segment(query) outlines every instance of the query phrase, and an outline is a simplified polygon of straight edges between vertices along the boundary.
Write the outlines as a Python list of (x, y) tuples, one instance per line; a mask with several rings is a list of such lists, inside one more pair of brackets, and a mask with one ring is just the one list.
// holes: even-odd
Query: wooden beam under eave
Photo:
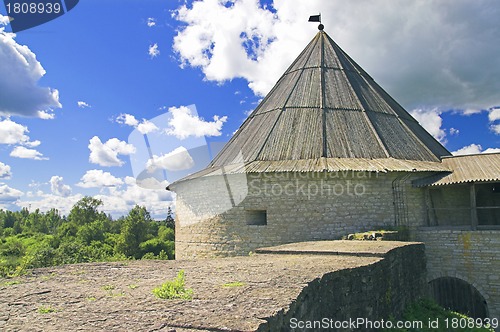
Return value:
[(475, 183), (473, 182), (470, 187), (470, 196), (471, 216), (471, 224), (472, 230), (477, 230), (478, 221), (477, 214), (476, 196), (476, 192)]

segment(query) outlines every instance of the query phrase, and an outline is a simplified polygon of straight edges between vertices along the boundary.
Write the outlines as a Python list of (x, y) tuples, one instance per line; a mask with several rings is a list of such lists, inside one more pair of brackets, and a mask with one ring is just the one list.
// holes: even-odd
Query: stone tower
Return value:
[(410, 181), (446, 169), (440, 162), (442, 157), (451, 154), (426, 131), (323, 31), (320, 30), (207, 168), (171, 184), (169, 188), (177, 193), (176, 212), (176, 258), (224, 256), (246, 254), (258, 247), (310, 240), (335, 239), (347, 233), (387, 225), (417, 225), (424, 219), (425, 209), (423, 190), (409, 186)]

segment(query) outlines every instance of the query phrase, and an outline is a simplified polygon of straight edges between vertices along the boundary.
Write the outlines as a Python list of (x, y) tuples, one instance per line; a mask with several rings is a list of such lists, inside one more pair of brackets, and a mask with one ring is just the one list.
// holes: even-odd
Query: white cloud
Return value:
[(114, 216), (124, 215), (137, 204), (141, 206), (145, 206), (154, 218), (165, 218), (168, 207), (173, 207), (174, 196), (172, 192), (168, 192), (163, 188), (155, 190), (142, 188), (137, 185), (134, 178), (130, 177), (126, 177), (124, 181), (128, 185), (124, 188), (110, 187), (107, 194), (101, 194), (94, 197), (104, 200), (103, 201), (103, 211), (111, 214)]
[(5, 164), (1, 162), (0, 163), (0, 179), (10, 179), (12, 175), (11, 171), (11, 167), (10, 166)]
[(475, 144), (471, 144), (460, 149), (452, 152), (453, 155), (460, 155), (477, 154), (481, 153), (482, 149), (481, 145)]
[(491, 132), (492, 130), (495, 134), (500, 135), (500, 124), (494, 124), (490, 126)]
[(67, 197), (71, 195), (72, 191), (70, 186), (63, 183), (63, 177), (59, 176), (52, 176), (49, 182), (51, 186), (51, 190), (52, 194), (59, 195), (57, 196)]
[(151, 58), (157, 57), (160, 53), (159, 48), (158, 50), (158, 45), (159, 44), (155, 43), (151, 45), (150, 45), (148, 50), (148, 54), (149, 54)]
[(90, 170), (85, 173), (80, 180), (77, 186), (85, 188), (95, 188), (115, 186), (119, 186), (123, 184), (122, 180), (113, 176), (110, 172), (104, 172), (101, 170), (93, 169), (95, 170)]
[(177, 171), (189, 169), (194, 166), (194, 161), (189, 153), (185, 147), (181, 146), (164, 155), (159, 156), (153, 155), (152, 159), (148, 160), (146, 167), (147, 167), (149, 174), (159, 169), (163, 169), (173, 171)]
[(145, 119), (142, 120), (142, 122), (139, 122), (133, 115), (129, 114), (120, 114), (116, 119), (117, 124), (118, 123), (125, 124), (136, 128), (139, 132), (143, 134), (147, 134), (151, 132), (156, 131), (159, 129), (155, 124)]
[(152, 27), (156, 25), (156, 19), (151, 17), (147, 19), (147, 23), (148, 27)]
[(488, 117), (489, 121), (492, 122), (498, 120), (500, 120), (500, 108), (494, 108), (489, 112)]
[(79, 108), (89, 108), (92, 106), (90, 105), (84, 101), (77, 101), (77, 104)]
[(129, 114), (121, 114), (116, 118), (116, 122), (119, 123), (124, 124), (135, 127), (137, 126), (139, 122), (138, 121), (133, 115)]
[(489, 148), (483, 151), (483, 149), (481, 145), (477, 144), (472, 144), (467, 146), (466, 146), (456, 151), (452, 152), (452, 154), (456, 156), (461, 155), (477, 154), (482, 153), (498, 153), (500, 152), (500, 148)]
[[(42, 87), (38, 86), (38, 81), (44, 76), (46, 72), (32, 51), (25, 45), (18, 44), (15, 40), (15, 34), (4, 32), (4, 28), (0, 27), (0, 72), (0, 115), (17, 115), (33, 117), (38, 117), (44, 119), (51, 118), (50, 113), (54, 108), (61, 108), (62, 106), (59, 101), (58, 90), (46, 87)], [(5, 18), (2, 16), (2, 22), (5, 23)]]
[(441, 128), (442, 124), (442, 118), (440, 117), (441, 113), (438, 109), (434, 108), (435, 109), (415, 109), (409, 112), (432, 136), (442, 143), (445, 141), (445, 137), (446, 135), (445, 130)]
[(4, 16), (0, 14), (0, 25), (4, 25), (5, 26), (9, 24), (10, 22), (9, 18), (8, 16)]
[(32, 147), (38, 146), (41, 143), (38, 140), (31, 142), (29, 137), (25, 134), (30, 133), (27, 127), (17, 123), (7, 118), (1, 121), (0, 122), (0, 144), (7, 144), (11, 145), (18, 144), (24, 145)]
[(143, 121), (137, 125), (137, 130), (143, 134), (146, 134), (151, 132), (156, 131), (159, 129), (155, 124), (147, 120), (143, 119)]
[(178, 108), (174, 107), (169, 108), (171, 118), (168, 123), (169, 127), (165, 130), (167, 134), (172, 135), (180, 139), (184, 139), (190, 136), (200, 137), (205, 136), (220, 136), (222, 127), (227, 120), (227, 116), (218, 117), (216, 114), (213, 118), (214, 122), (207, 122), (192, 111), (189, 107), (183, 106)]
[(10, 156), (13, 157), (26, 159), (41, 160), (46, 160), (50, 159), (46, 157), (43, 157), (43, 154), (38, 151), (34, 149), (29, 149), (25, 147), (21, 146), (17, 146), (11, 151)]
[(490, 130), (494, 132), (495, 134), (500, 135), (500, 124), (496, 123), (496, 124), (493, 122), (500, 120), (500, 108), (496, 108), (498, 107), (491, 109), (488, 115), (488, 118), (491, 124), (490, 129)]
[(63, 196), (55, 194), (46, 194), (40, 190), (35, 193), (27, 193), (27, 199), (18, 201), (16, 204), (19, 207), (28, 207), (32, 210), (38, 209), (41, 211), (45, 212), (53, 208), (58, 210), (62, 215), (68, 215), (71, 209), (84, 195), (78, 194), (67, 196)]
[(452, 128), (449, 129), (450, 136), (451, 135), (459, 135), (460, 131), (461, 130), (452, 127)]
[(38, 110), (37, 115), (40, 119), (48, 120), (53, 119), (55, 118), (55, 114), (46, 112), (44, 111), (39, 111)]
[(19, 190), (10, 187), (3, 183), (0, 183), (0, 205), (9, 204), (11, 204), (18, 200), (23, 194), (23, 192)]
[(121, 166), (125, 163), (117, 157), (119, 154), (124, 155), (129, 155), (135, 153), (136, 150), (134, 146), (123, 141), (121, 141), (116, 138), (109, 139), (108, 141), (103, 144), (99, 138), (100, 137), (95, 136), (90, 139), (88, 147), (90, 151), (89, 161), (92, 163), (97, 164), (101, 166)]
[[(85, 182), (86, 188), (105, 186), (108, 182), (123, 183), (119, 186), (114, 186), (101, 188), (101, 193), (92, 197), (103, 200), (103, 205), (100, 210), (111, 215), (115, 218), (126, 215), (137, 204), (146, 207), (154, 218), (165, 218), (168, 207), (173, 205), (174, 194), (165, 190), (165, 185), (158, 190), (143, 189), (137, 185), (134, 177), (126, 177), (123, 179), (105, 175), (101, 176), (97, 173), (87, 178), (90, 182)], [(19, 207), (31, 207), (32, 210), (37, 208), (44, 212), (52, 208), (56, 208), (64, 215), (68, 215), (74, 204), (84, 196), (81, 194), (76, 194), (63, 197), (53, 193), (47, 194), (39, 190), (35, 192), (29, 192), (25, 195), (21, 192), (11, 188), (4, 189), (4, 185), (0, 184), (0, 207), (2, 204), (2, 192), (4, 192), (4, 201), (9, 204), (15, 204)], [(22, 195), (25, 199), (19, 200)]]
[[(468, 110), (481, 110), (500, 104), (500, 59), (497, 55), (500, 51), (500, 20), (500, 4), (497, 0), (454, 1), (452, 6), (447, 2), (435, 0), (430, 1), (398, 2), (391, 0), (365, 1), (277, 0), (273, 2), (274, 11), (260, 7), (260, 2), (253, 0), (239, 0), (229, 3), (222, 1), (204, 0), (183, 5), (174, 13), (174, 17), (187, 25), (178, 31), (173, 46), (183, 64), (201, 68), (207, 80), (221, 82), (239, 77), (246, 79), (251, 89), (258, 95), (266, 94), (284, 71), (316, 33), (316, 25), (306, 22), (309, 13), (321, 12), (325, 31), (397, 100), (408, 109), (441, 107)], [(364, 17), (353, 21), (352, 17)]]
[(481, 153), (500, 153), (500, 148), (489, 148), (485, 150)]

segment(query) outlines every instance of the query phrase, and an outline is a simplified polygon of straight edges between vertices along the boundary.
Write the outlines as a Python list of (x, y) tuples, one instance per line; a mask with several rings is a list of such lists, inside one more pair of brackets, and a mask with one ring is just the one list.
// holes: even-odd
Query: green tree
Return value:
[(170, 206), (169, 205), (167, 212), (166, 223), (167, 227), (169, 227), (173, 229), (175, 229), (175, 220), (174, 220), (172, 211)]
[(107, 219), (106, 215), (102, 212), (98, 212), (98, 208), (103, 204), (102, 200), (87, 196), (85, 196), (76, 203), (71, 210), (68, 216), (68, 221), (76, 224), (77, 225), (82, 225), (89, 224), (94, 221)]
[(123, 222), (121, 233), (116, 245), (116, 251), (128, 257), (141, 258), (140, 243), (146, 239), (148, 223), (152, 222), (149, 212), (143, 207), (136, 205), (129, 213)]
[(50, 234), (55, 234), (57, 230), (58, 227), (62, 224), (63, 220), (58, 210), (54, 208), (51, 208), (50, 210), (45, 213), (44, 218), (45, 224), (47, 228), (47, 232)]

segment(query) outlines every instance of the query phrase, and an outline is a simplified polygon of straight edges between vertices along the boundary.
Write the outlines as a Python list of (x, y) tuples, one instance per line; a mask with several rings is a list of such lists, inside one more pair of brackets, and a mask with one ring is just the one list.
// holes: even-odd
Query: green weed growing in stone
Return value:
[(15, 281), (8, 281), (0, 284), (0, 287), (5, 286), (10, 286), (18, 284), (22, 283), (21, 282), (17, 280), (13, 280)]
[(111, 291), (115, 289), (115, 286), (113, 285), (106, 285), (101, 288), (106, 291)]
[(190, 300), (192, 299), (193, 291), (192, 289), (186, 289), (185, 286), (184, 274), (184, 270), (180, 270), (177, 276), (174, 280), (169, 280), (164, 283), (159, 287), (153, 289), (153, 294), (157, 297), (161, 299), (183, 299)]
[(46, 314), (58, 311), (56, 309), (50, 306), (41, 306), (38, 308), (38, 312), (42, 314)]
[(245, 283), (237, 281), (233, 282), (231, 282), (223, 284), (223, 287), (228, 288), (236, 287), (240, 287), (245, 286)]

